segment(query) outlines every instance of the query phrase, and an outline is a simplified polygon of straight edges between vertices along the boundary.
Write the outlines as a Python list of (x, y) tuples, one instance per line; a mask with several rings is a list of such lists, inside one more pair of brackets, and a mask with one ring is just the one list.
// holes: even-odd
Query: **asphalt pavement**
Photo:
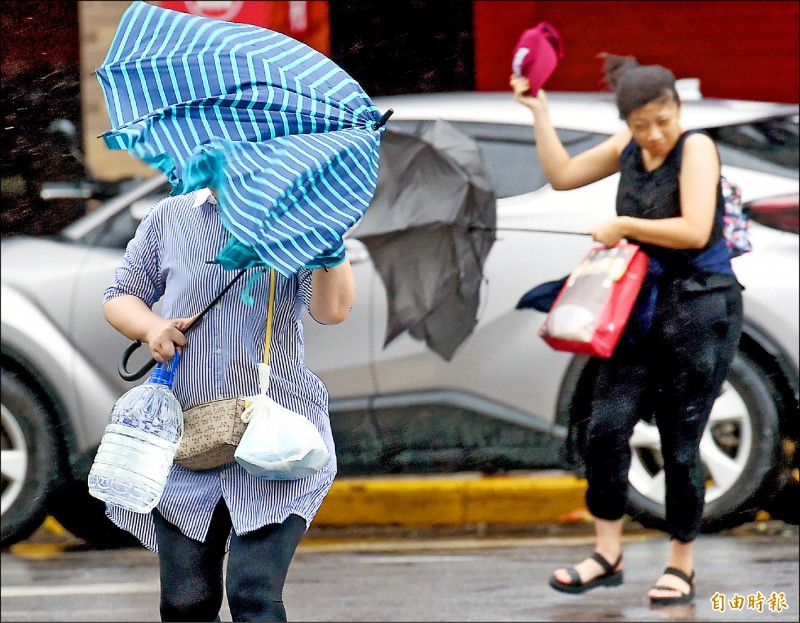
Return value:
[[(703, 571), (696, 604), (657, 612), (648, 608), (644, 593), (660, 572), (669, 544), (664, 534), (628, 520), (625, 527), (626, 566), (625, 587), (615, 590), (600, 589), (581, 599), (557, 593), (546, 586), (547, 577), (554, 567), (576, 562), (592, 551), (593, 526), (584, 504), (586, 481), (560, 470), (490, 475), (470, 473), (337, 479), (297, 552), (284, 595), (292, 620), (369, 621), (633, 621), (796, 621), (798, 609), (797, 565), (798, 528), (762, 513), (756, 521), (716, 535), (702, 536)], [(156, 556), (138, 546), (118, 551), (96, 551), (49, 518), (33, 537), (3, 552), (3, 621), (46, 621), (157, 620), (158, 573)], [(752, 602), (732, 611), (741, 599), (772, 598), (774, 602)], [(222, 620), (231, 620), (225, 601)]]
[[(624, 584), (612, 589), (601, 588), (582, 595), (568, 595), (551, 590), (546, 581), (555, 568), (576, 562), (592, 552), (591, 526), (537, 526), (515, 535), (456, 535), (453, 528), (394, 528), (396, 538), (365, 531), (359, 535), (351, 531), (347, 538), (331, 538), (339, 527), (307, 532), (290, 567), (283, 598), (291, 621), (619, 621), (793, 622), (798, 620), (798, 528), (769, 520), (713, 535), (702, 535), (697, 545), (697, 595), (693, 604), (653, 609), (645, 597), (649, 587), (661, 573), (670, 546), (667, 537), (654, 531), (627, 530), (623, 540), (625, 556)], [(159, 576), (157, 556), (141, 547), (110, 551), (96, 550), (34, 551), (31, 546), (2, 554), (2, 621), (158, 621)], [(232, 620), (226, 598), (220, 615), (223, 622)]]

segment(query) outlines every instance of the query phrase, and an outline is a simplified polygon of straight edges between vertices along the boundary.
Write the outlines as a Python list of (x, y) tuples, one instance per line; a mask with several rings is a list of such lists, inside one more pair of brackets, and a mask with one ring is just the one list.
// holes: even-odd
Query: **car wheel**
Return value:
[(0, 405), (2, 428), (2, 467), (1, 471), (2, 547), (6, 547), (31, 535), (42, 523), (46, 516), (46, 502), (47, 496), (60, 475), (57, 442), (46, 410), (42, 403), (18, 376), (3, 368), (1, 378), (2, 400)]
[[(776, 481), (786, 470), (780, 458), (779, 418), (766, 375), (754, 362), (741, 354), (735, 358), (719, 398), (714, 403), (708, 424), (701, 440), (700, 454), (706, 477), (706, 492), (702, 531), (713, 532), (752, 521), (777, 490)], [(656, 427), (639, 421), (630, 442), (633, 452), (629, 478), (628, 513), (637, 521), (648, 527), (665, 529), (664, 502), (665, 484), (659, 437)]]

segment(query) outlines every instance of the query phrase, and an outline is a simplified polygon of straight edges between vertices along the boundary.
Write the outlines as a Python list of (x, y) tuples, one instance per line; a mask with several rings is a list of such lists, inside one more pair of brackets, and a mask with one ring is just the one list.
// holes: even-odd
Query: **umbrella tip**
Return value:
[(387, 123), (389, 117), (393, 114), (394, 110), (390, 108), (382, 115), (378, 121), (373, 124), (373, 130), (377, 130)]

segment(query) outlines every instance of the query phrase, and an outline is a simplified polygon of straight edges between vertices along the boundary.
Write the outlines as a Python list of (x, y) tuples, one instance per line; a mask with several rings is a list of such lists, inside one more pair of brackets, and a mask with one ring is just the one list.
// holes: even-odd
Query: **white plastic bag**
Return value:
[(235, 460), (253, 475), (261, 479), (274, 480), (295, 480), (314, 474), (329, 462), (330, 454), (319, 432), (312, 422), (302, 415), (283, 407), (266, 395), (269, 382), (269, 365), (261, 363), (259, 367), (261, 394), (246, 398), (253, 403), (242, 413), (242, 418), (248, 425), (234, 454)]

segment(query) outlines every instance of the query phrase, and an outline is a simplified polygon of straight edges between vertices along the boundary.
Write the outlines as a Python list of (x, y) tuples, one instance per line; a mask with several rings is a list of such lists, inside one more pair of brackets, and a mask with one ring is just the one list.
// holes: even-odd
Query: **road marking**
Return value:
[[(440, 539), (368, 540), (357, 541), (311, 540), (301, 543), (297, 553), (337, 553), (350, 552), (354, 553), (377, 552), (389, 553), (396, 552), (447, 551), (497, 549), (512, 549), (579, 545), (592, 545), (595, 541), (595, 537), (588, 535), (574, 536), (542, 537), (517, 537), (505, 538), (501, 537)], [(623, 535), (623, 543), (652, 539), (661, 535), (654, 531), (647, 531), (640, 534)]]
[(391, 556), (378, 556), (360, 557), (356, 560), (358, 564), (389, 564), (430, 563), (460, 563), (466, 561), (482, 560), (477, 556), (460, 556), (451, 554), (447, 555), (411, 556), (398, 553), (397, 555)]
[(85, 595), (102, 594), (123, 594), (160, 592), (160, 586), (158, 582), (142, 582), (138, 583), (114, 583), (83, 585), (47, 586), (23, 586), (11, 587), (3, 586), (2, 591), (3, 599), (17, 597), (39, 597)]

